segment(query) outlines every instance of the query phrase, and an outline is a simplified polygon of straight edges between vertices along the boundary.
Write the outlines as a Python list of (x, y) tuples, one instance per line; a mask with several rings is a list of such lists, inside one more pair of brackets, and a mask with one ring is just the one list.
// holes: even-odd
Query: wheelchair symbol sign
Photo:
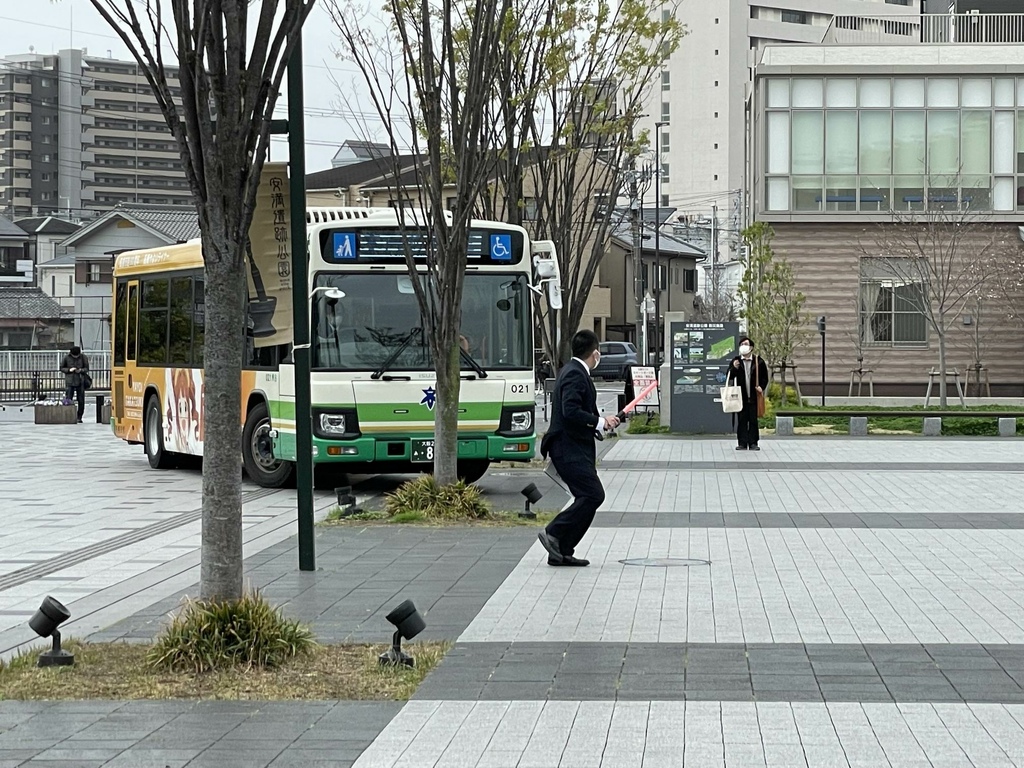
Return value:
[(490, 250), (491, 258), (496, 261), (512, 261), (512, 239), (510, 234), (492, 234), (490, 237)]

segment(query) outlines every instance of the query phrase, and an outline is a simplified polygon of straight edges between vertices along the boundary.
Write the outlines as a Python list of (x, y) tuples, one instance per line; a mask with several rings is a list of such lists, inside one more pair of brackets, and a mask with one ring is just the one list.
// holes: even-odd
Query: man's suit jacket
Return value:
[(546, 458), (552, 446), (557, 443), (559, 452), (571, 452), (591, 458), (596, 457), (595, 434), (599, 421), (596, 393), (589, 371), (577, 360), (571, 360), (564, 366), (559, 374), (553, 393), (551, 417), (548, 430), (541, 442), (541, 455)]

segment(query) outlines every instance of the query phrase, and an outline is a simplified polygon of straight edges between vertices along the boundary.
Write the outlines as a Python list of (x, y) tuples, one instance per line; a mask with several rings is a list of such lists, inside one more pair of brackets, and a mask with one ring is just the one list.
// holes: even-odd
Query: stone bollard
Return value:
[(786, 417), (776, 416), (776, 436), (794, 436), (794, 421), (793, 417)]
[(923, 426), (922, 435), (927, 436), (937, 436), (941, 435), (941, 427), (942, 421), (941, 417), (927, 417), (923, 419)]
[(1016, 418), (998, 418), (998, 432), (1000, 437), (1011, 437), (1016, 435)]
[(868, 436), (868, 417), (850, 417), (849, 430), (850, 436)]

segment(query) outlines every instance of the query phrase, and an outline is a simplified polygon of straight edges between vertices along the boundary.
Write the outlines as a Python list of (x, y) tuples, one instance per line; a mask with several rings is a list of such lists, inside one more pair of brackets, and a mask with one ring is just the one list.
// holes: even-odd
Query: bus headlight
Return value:
[(512, 413), (511, 418), (511, 432), (528, 432), (532, 429), (533, 414), (531, 410), (525, 411), (517, 411)]
[(346, 414), (322, 413), (319, 416), (319, 430), (322, 434), (329, 435), (342, 435), (346, 433)]
[(534, 423), (534, 408), (524, 404), (504, 405), (501, 412), (499, 428), (497, 434), (506, 437), (519, 438), (532, 434)]

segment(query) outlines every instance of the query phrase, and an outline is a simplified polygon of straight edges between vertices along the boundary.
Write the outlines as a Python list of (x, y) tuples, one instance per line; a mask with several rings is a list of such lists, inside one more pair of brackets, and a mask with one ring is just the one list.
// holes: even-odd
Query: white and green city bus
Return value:
[[(433, 457), (435, 378), (423, 321), (405, 260), (407, 247), (425, 271), (429, 239), (425, 230), (400, 226), (395, 209), (313, 208), (307, 210), (311, 312), (311, 394), (314, 463), (370, 474), (429, 470)], [(493, 461), (527, 461), (535, 455), (534, 296), (545, 292), (550, 306), (560, 307), (560, 279), (553, 244), (531, 240), (522, 227), (494, 221), (472, 221), (462, 308), (462, 368), (458, 444), (459, 474), (470, 482), (480, 478)], [(115, 434), (132, 443), (142, 443), (153, 467), (173, 466), (177, 455), (203, 453), (202, 246), (195, 242), (120, 255), (115, 264), (114, 402), (112, 422)], [(260, 486), (277, 487), (290, 481), (296, 456), (294, 371), (288, 345), (256, 348), (250, 320), (246, 369), (242, 377), (242, 455), (247, 472)]]

